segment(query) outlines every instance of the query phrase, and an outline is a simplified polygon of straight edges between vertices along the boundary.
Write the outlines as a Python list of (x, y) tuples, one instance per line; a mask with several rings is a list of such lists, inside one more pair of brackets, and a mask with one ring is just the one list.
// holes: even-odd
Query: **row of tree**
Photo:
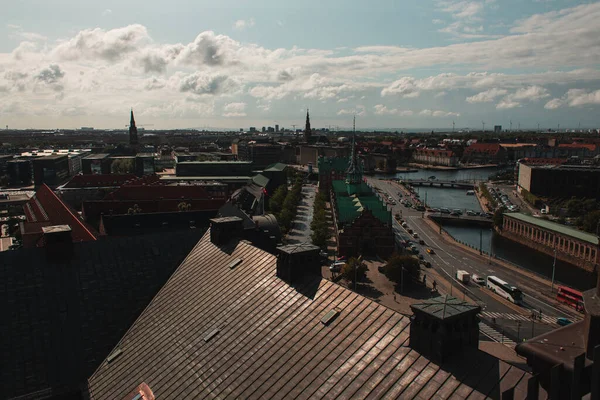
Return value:
[(311, 228), (312, 232), (311, 237), (313, 244), (322, 248), (326, 245), (329, 234), (329, 226), (325, 209), (326, 208), (327, 194), (323, 191), (319, 191), (315, 198), (314, 204), (313, 219), (311, 223)]
[(287, 185), (282, 185), (276, 189), (273, 195), (269, 200), (269, 208), (276, 217), (283, 233), (288, 232), (296, 215), (298, 205), (301, 199), (303, 180), (301, 176), (297, 175), (291, 190), (288, 190)]

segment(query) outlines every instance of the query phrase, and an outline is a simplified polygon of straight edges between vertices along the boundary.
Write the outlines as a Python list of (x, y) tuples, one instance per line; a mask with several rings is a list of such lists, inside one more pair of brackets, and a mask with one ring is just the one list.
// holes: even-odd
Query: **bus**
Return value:
[(522, 292), (515, 286), (511, 285), (497, 277), (493, 276), (488, 276), (486, 285), (488, 289), (514, 303), (520, 305), (522, 304)]
[(557, 293), (557, 301), (568, 305), (574, 308), (578, 311), (583, 312), (584, 308), (583, 303), (583, 297), (581, 292), (564, 286), (559, 286)]

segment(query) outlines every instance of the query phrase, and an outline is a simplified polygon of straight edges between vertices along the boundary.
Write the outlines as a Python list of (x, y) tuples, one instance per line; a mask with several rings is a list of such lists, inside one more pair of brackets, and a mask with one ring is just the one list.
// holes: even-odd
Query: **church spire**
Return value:
[(308, 143), (310, 141), (312, 134), (312, 132), (310, 122), (309, 109), (307, 108), (306, 120), (305, 131), (304, 130), (305, 141)]
[(138, 144), (137, 128), (135, 124), (134, 113), (133, 115), (133, 110), (131, 109), (130, 119), (129, 134), (130, 145), (134, 145)]
[(358, 194), (360, 190), (360, 186), (362, 179), (362, 170), (361, 166), (358, 161), (356, 154), (356, 142), (355, 121), (355, 117), (354, 115), (353, 124), (353, 134), (351, 154), (347, 172), (346, 184), (349, 195)]

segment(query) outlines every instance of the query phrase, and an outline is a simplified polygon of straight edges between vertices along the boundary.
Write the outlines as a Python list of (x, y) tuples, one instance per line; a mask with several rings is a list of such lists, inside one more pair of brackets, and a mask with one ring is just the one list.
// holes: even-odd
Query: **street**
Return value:
[(316, 186), (312, 184), (305, 184), (302, 188), (302, 198), (297, 208), (297, 213), (290, 230), (287, 235), (286, 242), (289, 244), (297, 244), (307, 242), (312, 244), (311, 235), (312, 232), (310, 227), (313, 217), (314, 210), (313, 210), (316, 191)]
[[(574, 310), (571, 312), (551, 302), (543, 293), (550, 293), (550, 283), (542, 281), (539, 277), (532, 278), (532, 274), (515, 268), (508, 268), (493, 259), (478, 255), (443, 237), (439, 230), (425, 218), (425, 213), (404, 207), (400, 202), (399, 192), (402, 191), (404, 196), (410, 195), (407, 191), (403, 191), (397, 183), (367, 177), (368, 182), (382, 191), (385, 196), (389, 195), (398, 203), (391, 207), (393, 215), (401, 214), (410, 229), (417, 233), (425, 242), (425, 246), (420, 246), (420, 252), (436, 271), (445, 275), (452, 284), (451, 291), (454, 296), (461, 297), (464, 293), (482, 307), (482, 317), (496, 321), (497, 326), (508, 331), (515, 337), (526, 338), (536, 335), (557, 327), (555, 317), (566, 317), (573, 321), (582, 319), (581, 315)], [(474, 284), (463, 285), (453, 279), (457, 270), (464, 270), (472, 274), (476, 274), (483, 278), (489, 275), (494, 275), (519, 288), (523, 293), (524, 306), (518, 306), (494, 294), (485, 287)], [(394, 219), (393, 228), (402, 240), (410, 239), (416, 242)], [(541, 310), (542, 321), (533, 323), (530, 318), (533, 311), (538, 315)], [(436, 253), (432, 255), (426, 253), (427, 248), (433, 249)]]

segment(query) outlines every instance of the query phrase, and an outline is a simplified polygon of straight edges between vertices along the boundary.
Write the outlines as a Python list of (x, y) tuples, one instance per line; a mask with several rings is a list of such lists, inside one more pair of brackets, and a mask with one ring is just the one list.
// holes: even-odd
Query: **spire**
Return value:
[(308, 142), (309, 142), (312, 134), (310, 122), (309, 110), (307, 107), (306, 122), (304, 135), (305, 137), (305, 141)]
[(134, 113), (133, 115), (133, 110), (131, 109), (130, 119), (129, 134), (130, 145), (134, 145), (138, 144), (137, 128), (135, 124)]
[(353, 124), (353, 133), (351, 154), (349, 163), (347, 173), (346, 183), (349, 194), (354, 194), (358, 193), (360, 188), (360, 184), (362, 180), (362, 169), (357, 159), (356, 152), (356, 142), (355, 121), (355, 117), (354, 115)]

